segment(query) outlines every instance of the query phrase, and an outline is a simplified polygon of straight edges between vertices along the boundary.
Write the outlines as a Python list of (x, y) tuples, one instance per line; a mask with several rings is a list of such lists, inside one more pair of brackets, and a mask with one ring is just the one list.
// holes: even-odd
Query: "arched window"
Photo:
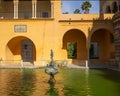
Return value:
[(111, 13), (111, 10), (109, 4), (106, 8), (106, 13)]
[(118, 7), (116, 2), (113, 2), (113, 8), (112, 12), (115, 13), (118, 11)]

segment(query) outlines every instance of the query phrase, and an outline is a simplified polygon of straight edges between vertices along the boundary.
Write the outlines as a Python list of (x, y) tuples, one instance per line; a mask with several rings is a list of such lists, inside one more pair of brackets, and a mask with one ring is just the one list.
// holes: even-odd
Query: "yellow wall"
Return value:
[[(113, 32), (111, 19), (113, 15), (114, 14), (104, 14), (102, 20), (99, 20), (100, 15), (96, 14), (78, 14), (80, 15), (72, 14), (74, 15), (66, 14), (61, 14), (61, 2), (59, 1), (53, 1), (54, 3), (54, 18), (44, 19), (1, 19), (0, 22), (0, 43), (1, 47), (0, 56), (3, 60), (13, 59), (14, 60), (21, 59), (21, 55), (20, 44), (21, 40), (28, 39), (32, 41), (34, 45), (34, 64), (37, 65), (41, 65), (41, 63), (40, 63), (42, 59), (46, 60), (50, 60), (50, 50), (53, 49), (54, 55), (54, 59), (57, 60), (69, 60), (67, 57), (67, 52), (65, 47), (67, 42), (70, 40), (71, 41), (77, 41), (78, 43), (78, 55), (77, 60), (84, 60), (88, 59), (90, 43), (92, 37), (92, 41), (96, 40), (100, 40), (102, 46), (106, 45), (106, 46), (101, 48), (100, 52), (100, 59), (105, 60), (103, 59), (107, 60), (111, 58), (110, 55), (111, 52), (114, 52), (114, 47), (110, 43), (106, 43), (109, 39), (108, 40), (109, 36), (107, 35), (109, 32)], [(16, 25), (26, 25), (27, 27), (27, 32), (14, 32), (14, 26)], [(107, 31), (105, 36), (101, 35), (99, 31), (96, 30), (100, 30), (102, 29), (109, 30), (111, 31)], [(106, 39), (104, 43), (103, 38)], [(98, 31), (98, 34), (94, 34), (94, 32), (97, 33)], [(104, 56), (103, 57), (105, 51), (106, 55)], [(74, 33), (75, 30), (75, 35)]]

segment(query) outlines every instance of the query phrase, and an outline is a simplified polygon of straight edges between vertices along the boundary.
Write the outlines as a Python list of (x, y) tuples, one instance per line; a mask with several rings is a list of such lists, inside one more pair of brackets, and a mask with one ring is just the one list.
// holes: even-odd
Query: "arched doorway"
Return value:
[(85, 34), (81, 31), (76, 29), (72, 29), (68, 31), (64, 34), (63, 39), (63, 50), (64, 48), (67, 52), (67, 59), (72, 59), (72, 63), (76, 63), (77, 64), (78, 63), (79, 65), (79, 61), (82, 60), (86, 60), (87, 58), (87, 53), (86, 42), (86, 38)]
[(112, 33), (108, 30), (104, 29), (101, 29), (97, 30), (92, 34), (91, 39), (90, 46), (89, 55), (90, 61), (93, 65), (93, 63), (97, 64), (100, 63), (98, 64), (103, 64), (108, 61), (114, 59), (115, 59), (115, 50), (114, 41), (114, 37)]
[(35, 47), (33, 43), (29, 38), (22, 36), (17, 36), (19, 37), (15, 37), (10, 40), (9, 41), (6, 46), (6, 51), (5, 49), (6, 53), (6, 60), (16, 61), (17, 60), (22, 60), (24, 64), (33, 64), (36, 59), (36, 51)]
[(31, 62), (32, 64), (33, 60), (33, 42), (32, 44), (31, 40), (22, 40), (21, 44), (22, 43), (21, 47), (22, 46), (21, 50), (21, 54), (23, 62)]

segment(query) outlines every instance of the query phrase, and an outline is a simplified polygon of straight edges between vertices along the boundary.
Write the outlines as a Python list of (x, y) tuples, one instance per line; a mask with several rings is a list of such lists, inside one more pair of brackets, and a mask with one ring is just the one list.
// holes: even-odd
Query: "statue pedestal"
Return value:
[(49, 75), (50, 75), (50, 78), (48, 82), (51, 84), (55, 82), (55, 80), (54, 75), (58, 73), (59, 71), (58, 67), (55, 66), (53, 59), (53, 51), (51, 49), (51, 55), (50, 53), (51, 59), (50, 64), (45, 68), (45, 72)]

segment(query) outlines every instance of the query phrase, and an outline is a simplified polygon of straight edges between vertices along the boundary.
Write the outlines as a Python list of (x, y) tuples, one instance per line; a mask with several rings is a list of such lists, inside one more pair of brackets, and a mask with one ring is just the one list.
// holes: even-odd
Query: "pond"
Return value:
[(40, 69), (0, 69), (0, 96), (120, 96), (120, 72), (113, 71), (105, 69), (82, 69), (64, 68), (60, 69), (60, 72), (55, 76), (56, 82), (55, 84), (50, 84), (48, 83), (49, 77), (44, 71), (46, 69), (42, 68)]

